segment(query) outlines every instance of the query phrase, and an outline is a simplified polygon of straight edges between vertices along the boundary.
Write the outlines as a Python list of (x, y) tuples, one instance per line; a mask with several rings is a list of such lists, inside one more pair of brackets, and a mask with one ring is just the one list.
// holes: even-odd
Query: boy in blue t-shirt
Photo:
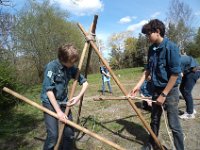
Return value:
[(108, 69), (103, 65), (101, 66), (100, 67), (100, 72), (102, 75), (102, 95), (106, 94), (105, 93), (105, 83), (107, 83), (109, 89), (109, 93), (112, 94), (112, 88), (110, 82), (110, 75)]

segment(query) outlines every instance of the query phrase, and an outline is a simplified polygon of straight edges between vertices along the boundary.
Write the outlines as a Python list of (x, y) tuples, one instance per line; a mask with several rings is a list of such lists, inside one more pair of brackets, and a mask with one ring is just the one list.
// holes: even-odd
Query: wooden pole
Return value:
[[(78, 73), (77, 71), (76, 76), (72, 86), (71, 92), (69, 98), (70, 101), (73, 98), (76, 88), (78, 80), (79, 74), (80, 76), (80, 71), (82, 67), (84, 58), (87, 50), (90, 44), (87, 42), (86, 41), (80, 58), (80, 59), (78, 67)], [(66, 124), (61, 123), (60, 127), (59, 128), (59, 133), (57, 142), (55, 148), (54, 146), (54, 150), (58, 150), (59, 148), (59, 147), (62, 137), (65, 125)], [(96, 26), (97, 20), (96, 22), (97, 18), (97, 15), (96, 17), (95, 15), (94, 20), (92, 24), (92, 29), (91, 27), (90, 31), (93, 31)], [(68, 117), (69, 110), (70, 112), (70, 107), (66, 107), (65, 113)], [(83, 96), (80, 98), (83, 99)]]
[[(128, 93), (124, 87), (122, 85), (110, 67), (106, 61), (101, 55), (97, 47), (93, 41), (90, 41), (91, 46), (92, 46), (96, 53), (99, 57), (103, 63), (109, 71), (114, 80), (118, 86), (121, 90), (124, 95), (128, 97)], [(142, 115), (140, 111), (137, 107), (132, 101), (131, 98), (128, 98), (128, 101), (129, 103), (135, 111), (139, 117), (144, 126), (149, 132), (157, 144), (160, 148), (160, 149), (164, 150), (164, 149), (160, 142), (155, 134), (149, 126)], [(87, 35), (87, 34), (81, 24), (77, 23), (79, 24), (77, 24), (78, 26), (85, 36)]]
[[(89, 68), (90, 62), (92, 52), (92, 48), (93, 47), (89, 46), (88, 56), (86, 65), (85, 74), (85, 78), (87, 79), (88, 72)], [(96, 31), (96, 27), (97, 23), (98, 15), (95, 15), (94, 18), (90, 32), (93, 34), (97, 33), (94, 31)], [(80, 119), (79, 119), (81, 112), (82, 105), (83, 101), (83, 96), (80, 100), (80, 102), (78, 111), (76, 123), (79, 123)]]
[[(110, 141), (104, 138), (93, 132), (92, 132), (85, 128), (69, 120), (67, 120), (66, 123), (67, 124), (87, 134), (105, 143), (118, 150), (126, 150), (117, 144)], [(58, 119), (58, 117), (56, 113), (44, 107), (29, 99), (8, 88), (6, 87), (4, 87), (3, 90), (4, 91), (8, 93), (25, 102), (37, 108), (42, 111), (47, 113), (52, 116)]]
[[(110, 97), (106, 97), (102, 96), (101, 97), (97, 97), (93, 98), (94, 101), (98, 101), (111, 100), (128, 100), (128, 97), (122, 96), (123, 97), (112, 97), (114, 96)], [(150, 99), (152, 98), (144, 97), (129, 97), (131, 100), (136, 100), (145, 101), (154, 102)]]

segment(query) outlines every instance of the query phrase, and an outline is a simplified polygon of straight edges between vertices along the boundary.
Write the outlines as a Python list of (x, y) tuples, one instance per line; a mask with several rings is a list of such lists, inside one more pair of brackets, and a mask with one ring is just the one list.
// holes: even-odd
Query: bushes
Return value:
[(20, 87), (15, 80), (15, 69), (13, 67), (9, 67), (8, 62), (3, 62), (5, 63), (0, 63), (0, 110), (3, 111), (11, 108), (16, 103), (16, 99), (12, 96), (2, 91), (3, 87), (7, 87), (15, 90), (19, 88)]

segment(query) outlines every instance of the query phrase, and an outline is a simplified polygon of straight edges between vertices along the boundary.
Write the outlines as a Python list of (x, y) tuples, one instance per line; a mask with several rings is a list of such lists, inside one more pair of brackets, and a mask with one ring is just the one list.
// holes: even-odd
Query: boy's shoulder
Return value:
[(56, 59), (57, 60), (53, 60), (49, 62), (46, 66), (46, 68), (53, 69), (53, 70), (57, 68), (57, 69), (62, 67), (62, 66), (58, 60)]
[(167, 49), (173, 49), (171, 50), (176, 49), (178, 48), (177, 44), (172, 41), (168, 39), (167, 39), (165, 44)]

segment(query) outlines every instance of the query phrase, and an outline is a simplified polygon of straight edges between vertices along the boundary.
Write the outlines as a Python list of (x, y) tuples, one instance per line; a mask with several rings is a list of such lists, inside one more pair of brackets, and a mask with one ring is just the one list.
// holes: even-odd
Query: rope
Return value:
[[(172, 148), (172, 150), (175, 150), (175, 147), (173, 143), (172, 137), (170, 133), (171, 133), (169, 130), (169, 129), (166, 117), (165, 111), (163, 107), (163, 105), (161, 106), (164, 118), (164, 120), (166, 128), (170, 141)], [(138, 97), (134, 97), (135, 99), (142, 100), (148, 102), (156, 103), (157, 102), (150, 99), (146, 99)]]
[(166, 128), (170, 141), (172, 148), (172, 150), (175, 150), (175, 147), (173, 143), (172, 137), (170, 133), (172, 132), (169, 131), (168, 122), (167, 121), (165, 112), (163, 106), (161, 106), (163, 113), (165, 124)]

